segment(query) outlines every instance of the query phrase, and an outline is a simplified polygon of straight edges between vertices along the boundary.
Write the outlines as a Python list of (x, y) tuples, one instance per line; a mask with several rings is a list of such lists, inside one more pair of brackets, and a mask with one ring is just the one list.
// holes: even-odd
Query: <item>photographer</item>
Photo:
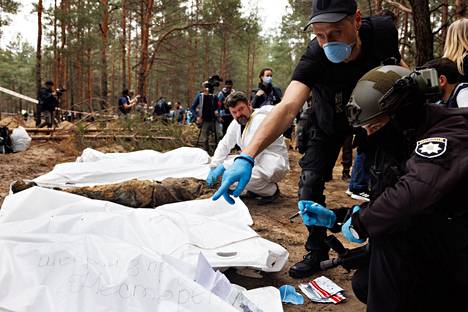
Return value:
[(235, 91), (233, 88), (233, 81), (231, 80), (226, 80), (225, 83), (224, 88), (218, 93), (219, 107), (220, 116), (222, 120), (222, 131), (224, 136), (230, 124), (233, 120), (233, 117), (230, 112), (229, 109), (225, 103), (226, 98)]
[[(411, 72), (407, 69), (399, 66), (382, 66), (370, 71), (358, 81), (347, 107), (348, 119), (353, 126), (364, 128), (368, 134), (367, 163), (370, 172), (371, 200), (367, 206), (353, 206), (351, 217), (343, 220), (338, 215), (319, 204), (303, 200), (298, 205), (305, 224), (333, 228), (342, 223), (341, 230), (345, 238), (351, 242), (362, 243), (369, 238), (370, 264), (357, 270), (353, 278), (353, 289), (357, 297), (367, 304), (367, 311), (456, 311), (468, 287), (468, 207), (464, 204), (468, 186), (468, 109), (449, 109), (435, 104), (426, 104), (426, 95), (437, 89), (437, 74), (432, 70)], [(429, 79), (426, 73), (432, 74)]]
[(219, 101), (217, 96), (213, 94), (214, 92), (214, 88), (219, 86), (219, 82), (223, 80), (219, 76), (215, 75), (210, 78), (202, 84), (202, 91), (198, 93), (192, 103), (191, 110), (196, 119), (196, 123), (200, 130), (199, 139), (197, 143), (202, 142), (204, 150), (210, 153), (209, 138), (213, 134), (215, 137), (216, 145), (218, 140), (216, 129), (216, 122), (218, 122), (220, 118), (217, 110)]
[[(57, 91), (53, 90), (54, 83), (50, 80), (45, 82), (45, 86), (41, 88), (38, 95), (38, 99), (36, 121), (36, 127), (41, 128), (47, 125), (48, 129), (52, 127), (54, 122), (54, 113), (59, 104)], [(41, 113), (45, 113), (44, 114), (45, 121), (41, 123)]]
[(118, 101), (118, 109), (120, 114), (126, 117), (131, 110), (137, 103), (137, 101), (139, 97), (139, 95), (132, 99), (131, 98), (133, 95), (133, 91), (129, 91), (128, 89), (124, 89), (121, 96)]

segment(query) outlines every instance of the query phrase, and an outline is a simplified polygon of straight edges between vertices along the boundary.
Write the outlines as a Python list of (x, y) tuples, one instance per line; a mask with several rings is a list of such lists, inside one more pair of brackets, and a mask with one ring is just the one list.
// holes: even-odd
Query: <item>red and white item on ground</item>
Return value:
[(322, 276), (313, 280), (306, 284), (300, 284), (299, 287), (304, 294), (310, 299), (314, 302), (321, 303), (332, 303), (337, 304), (347, 299), (344, 295), (344, 290), (332, 281), (326, 277)]

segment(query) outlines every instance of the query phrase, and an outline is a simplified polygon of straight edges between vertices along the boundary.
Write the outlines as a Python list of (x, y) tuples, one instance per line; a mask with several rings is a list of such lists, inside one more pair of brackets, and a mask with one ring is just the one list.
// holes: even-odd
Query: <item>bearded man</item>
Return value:
[[(242, 92), (237, 91), (229, 95), (226, 100), (226, 105), (236, 122), (232, 122), (229, 126), (224, 137), (219, 143), (212, 158), (211, 165), (211, 170), (207, 178), (207, 182), (210, 186), (214, 185), (223, 174), (226, 169), (230, 167), (235, 159), (243, 156), (238, 156), (230, 155), (231, 150), (237, 145), (242, 149), (250, 143), (260, 125), (268, 114), (273, 109), (273, 105), (266, 105), (254, 110), (246, 95)], [(272, 202), (279, 197), (279, 193), (278, 182), (285, 176), (289, 169), (289, 163), (287, 150), (282, 134), (263, 151), (256, 157), (256, 164), (254, 168), (249, 182), (246, 187), (246, 192), (243, 196), (257, 198), (259, 204), (267, 204)]]

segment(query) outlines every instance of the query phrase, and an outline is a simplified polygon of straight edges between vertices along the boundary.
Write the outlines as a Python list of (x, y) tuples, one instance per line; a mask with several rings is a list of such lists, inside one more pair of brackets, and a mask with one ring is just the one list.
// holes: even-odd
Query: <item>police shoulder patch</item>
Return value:
[(446, 152), (447, 148), (447, 143), (448, 143), (446, 138), (436, 137), (431, 137), (433, 138), (428, 138), (418, 141), (415, 149), (415, 153), (422, 157), (429, 158), (434, 158), (438, 157), (442, 155)]

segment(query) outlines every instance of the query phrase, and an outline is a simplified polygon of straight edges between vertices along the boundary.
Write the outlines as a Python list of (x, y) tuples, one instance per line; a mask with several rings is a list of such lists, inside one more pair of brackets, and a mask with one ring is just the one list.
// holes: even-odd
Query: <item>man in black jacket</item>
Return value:
[[(287, 129), (312, 91), (313, 113), (309, 115), (308, 129), (304, 131), (307, 138), (304, 155), (300, 161), (302, 171), (299, 183), (299, 199), (304, 200), (311, 200), (325, 206), (324, 188), (326, 179), (331, 176), (333, 168), (344, 140), (352, 131), (345, 114), (345, 106), (355, 85), (361, 76), (371, 69), (384, 63), (400, 63), (400, 56), (398, 48), (398, 34), (392, 19), (388, 16), (362, 18), (355, 0), (332, 0), (326, 1), (314, 0), (312, 17), (306, 27), (311, 27), (316, 36), (309, 44), (294, 72), (292, 79), (281, 101), (267, 118), (249, 145), (242, 152), (252, 158), (251, 162), (243, 162), (247, 157), (237, 159), (231, 168), (225, 171), (222, 185), (213, 198), (217, 200), (221, 195), (229, 197), (229, 186), (250, 176), (249, 167), (254, 163), (253, 158), (269, 145)], [(324, 241), (327, 234), (327, 228), (318, 226), (308, 226), (309, 234), (305, 247), (308, 252), (304, 259), (291, 267), (289, 273), (292, 277), (299, 278), (309, 276), (320, 270), (319, 262), (328, 258), (329, 247)], [(232, 195), (238, 196), (244, 183), (239, 183)]]
[(468, 288), (468, 209), (465, 203), (468, 190), (468, 109), (455, 110), (432, 104), (425, 104), (425, 97), (416, 84), (410, 83), (416, 76), (407, 69), (397, 66), (383, 66), (371, 71), (359, 80), (347, 107), (349, 119), (354, 126), (362, 126), (368, 133), (368, 149), (371, 195), (371, 202), (366, 206), (355, 206), (349, 219), (343, 220), (328, 209), (309, 201), (300, 202), (304, 223), (334, 227), (338, 222), (343, 223), (341, 230), (345, 238), (352, 242), (361, 243), (369, 238), (370, 266), (359, 269), (353, 278), (353, 288), (358, 298), (367, 304), (367, 311), (455, 311)]
[[(54, 120), (54, 113), (57, 106), (58, 108), (58, 101), (56, 91), (53, 90), (54, 83), (50, 80), (45, 82), (45, 86), (39, 90), (38, 98), (38, 102), (36, 111), (36, 127), (41, 128), (47, 125), (48, 128), (52, 127)], [(41, 113), (45, 113), (44, 114), (45, 121), (41, 123)]]

